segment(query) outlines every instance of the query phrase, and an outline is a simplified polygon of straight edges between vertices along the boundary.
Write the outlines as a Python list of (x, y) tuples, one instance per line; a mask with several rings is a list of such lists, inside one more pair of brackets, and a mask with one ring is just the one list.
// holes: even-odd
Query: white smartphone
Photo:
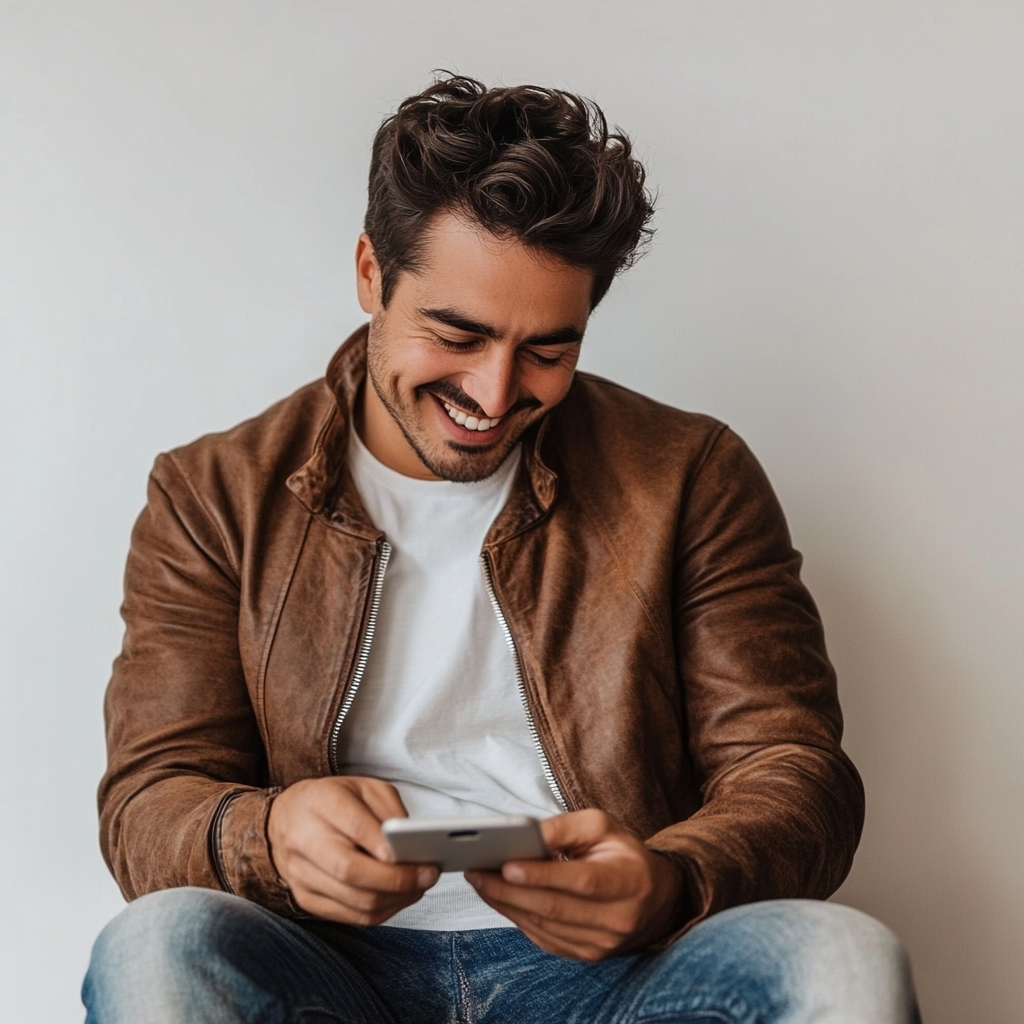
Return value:
[(547, 859), (551, 856), (544, 844), (537, 819), (522, 815), (458, 818), (392, 818), (383, 822), (382, 830), (397, 863), (434, 863), (443, 871), (497, 870), (509, 859)]

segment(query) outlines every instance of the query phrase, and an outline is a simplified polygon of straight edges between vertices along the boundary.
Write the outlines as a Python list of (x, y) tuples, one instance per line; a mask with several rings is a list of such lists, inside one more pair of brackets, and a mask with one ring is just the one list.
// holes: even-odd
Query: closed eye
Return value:
[(565, 351), (554, 356), (545, 356), (534, 350), (530, 349), (522, 349), (523, 354), (538, 366), (547, 367), (553, 367), (559, 365), (567, 354)]
[[(570, 352), (570, 347), (554, 355), (545, 355), (535, 349), (524, 347), (519, 352), (539, 367), (552, 368), (562, 363), (565, 358)], [(485, 343), (483, 339), (471, 339), (464, 341), (456, 341), (434, 333), (434, 341), (445, 351), (457, 353), (465, 353), (476, 350), (479, 346)]]
[(459, 353), (468, 351), (481, 343), (477, 340), (470, 340), (461, 342), (457, 342), (439, 335), (435, 335), (435, 340), (438, 345), (446, 351)]

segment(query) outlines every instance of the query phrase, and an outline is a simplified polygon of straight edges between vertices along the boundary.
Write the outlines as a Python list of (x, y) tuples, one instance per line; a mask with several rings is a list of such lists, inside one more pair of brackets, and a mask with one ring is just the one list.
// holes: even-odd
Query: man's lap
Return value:
[(640, 1024), (644, 1022), (775, 1022), (811, 1020), (881, 1024), (912, 1021), (911, 992), (905, 958), (890, 931), (851, 908), (811, 901), (772, 901), (732, 909), (707, 920), (664, 951), (616, 957), (591, 965), (545, 953), (514, 928), (461, 932), (427, 932), (385, 927), (357, 928), (320, 921), (292, 922), (237, 897), (203, 889), (176, 889), (141, 897), (111, 922), (98, 939), (83, 991), (91, 1024), (247, 1021), (370, 1024), (438, 1024), (442, 1022), (596, 1024)]

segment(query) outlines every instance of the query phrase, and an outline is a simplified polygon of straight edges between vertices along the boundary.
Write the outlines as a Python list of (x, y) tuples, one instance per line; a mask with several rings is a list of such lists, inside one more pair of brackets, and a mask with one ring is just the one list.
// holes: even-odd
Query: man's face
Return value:
[(359, 418), (360, 433), (371, 452), (388, 466), (409, 476), (469, 482), (487, 477), (497, 469), (528, 427), (564, 398), (571, 383), (589, 313), (593, 275), (512, 241), (500, 239), (456, 214), (438, 214), (428, 230), (423, 267), (417, 273), (400, 272), (386, 310), (380, 305), (380, 275), (368, 236), (361, 236), (357, 250), (357, 280), (361, 307), (371, 315), (368, 355), (369, 380)]

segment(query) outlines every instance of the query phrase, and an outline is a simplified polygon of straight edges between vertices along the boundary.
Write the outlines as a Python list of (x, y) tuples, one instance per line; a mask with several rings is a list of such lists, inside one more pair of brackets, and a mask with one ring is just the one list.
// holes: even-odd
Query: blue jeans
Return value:
[(88, 1024), (222, 1024), (245, 1021), (263, 1024), (542, 1024), (628, 1024), (681, 1022), (727, 1024), (910, 1024), (918, 1019), (907, 960), (896, 938), (882, 925), (858, 911), (839, 905), (800, 900), (771, 901), (735, 908), (708, 919), (664, 951), (617, 956), (598, 963), (577, 962), (541, 951), (515, 928), (460, 932), (431, 932), (385, 927), (367, 928), (285, 919), (240, 898), (209, 890), (177, 889), (150, 894), (130, 904), (98, 937), (83, 989)]

